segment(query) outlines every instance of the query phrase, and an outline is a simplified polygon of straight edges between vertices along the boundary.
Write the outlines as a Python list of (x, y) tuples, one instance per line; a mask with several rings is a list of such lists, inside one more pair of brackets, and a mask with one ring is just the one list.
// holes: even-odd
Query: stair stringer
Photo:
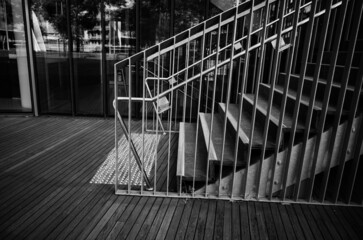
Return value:
[[(277, 154), (277, 161), (275, 161), (280, 163), (276, 165), (274, 179), (271, 179), (272, 173), (273, 156), (266, 158), (263, 163), (263, 168), (261, 173), (261, 177), (258, 197), (264, 198), (269, 195), (270, 184), (273, 184), (272, 193), (275, 193), (283, 189), (282, 183), (283, 179), (284, 166), (286, 162), (287, 149)], [(329, 163), (328, 158), (329, 140), (331, 136), (332, 129), (329, 129), (322, 134), (317, 164), (316, 163), (315, 175), (324, 171)], [(218, 193), (218, 189), (222, 189), (219, 193), (221, 195), (227, 196), (231, 195), (230, 186), (232, 186), (232, 174), (231, 174), (207, 186), (208, 194), (217, 195)], [(313, 155), (316, 139), (316, 135), (308, 140), (305, 152), (304, 162), (301, 177), (301, 181), (309, 178), (312, 166), (312, 153)], [(259, 166), (259, 161), (249, 167), (245, 199), (252, 199), (257, 197), (255, 192)], [(293, 147), (289, 167), (286, 187), (290, 186), (296, 183), (296, 179), (294, 177), (297, 170), (299, 156), (302, 146), (302, 142)], [(339, 154), (340, 146), (342, 146), (347, 124), (346, 122), (338, 126), (337, 134), (330, 164), (331, 168), (339, 165)], [(243, 195), (242, 193), (246, 171), (246, 169), (241, 169), (235, 173), (234, 178), (233, 196), (238, 197)], [(351, 150), (345, 155), (345, 161), (351, 160), (353, 158), (356, 136), (358, 131), (351, 131), (349, 141), (348, 148), (346, 148)], [(361, 116), (354, 119), (352, 129), (358, 129), (361, 122)], [(204, 187), (195, 192), (198, 194), (205, 194), (205, 187)], [(363, 155), (363, 144), (360, 150), (360, 155)]]

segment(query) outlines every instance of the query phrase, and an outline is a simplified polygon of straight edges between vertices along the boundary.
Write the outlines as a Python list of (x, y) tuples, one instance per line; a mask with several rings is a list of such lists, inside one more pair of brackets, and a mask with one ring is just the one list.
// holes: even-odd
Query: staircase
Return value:
[[(146, 69), (149, 61), (154, 61), (153, 68), (154, 91), (149, 91), (148, 95), (117, 97), (118, 101), (127, 101), (131, 109), (131, 102), (153, 103), (157, 109), (161, 98), (168, 99), (165, 116), (157, 116), (155, 129), (161, 129), (170, 136), (174, 132), (162, 121), (179, 123), (179, 135), (176, 174), (178, 179), (176, 196), (237, 199), (294, 200), (314, 201), (338, 203), (342, 202), (363, 201), (363, 195), (356, 190), (362, 185), (356, 183), (360, 160), (363, 153), (363, 132), (361, 127), (363, 107), (362, 89), (363, 81), (363, 32), (361, 28), (362, 5), (360, 1), (267, 1), (248, 1), (131, 58), (116, 64), (116, 68), (130, 69), (139, 63)], [(134, 79), (143, 79), (143, 86), (150, 78), (145, 71)], [(161, 85), (159, 81), (171, 79), (173, 84)], [(167, 69), (163, 75), (159, 75), (160, 69)]]

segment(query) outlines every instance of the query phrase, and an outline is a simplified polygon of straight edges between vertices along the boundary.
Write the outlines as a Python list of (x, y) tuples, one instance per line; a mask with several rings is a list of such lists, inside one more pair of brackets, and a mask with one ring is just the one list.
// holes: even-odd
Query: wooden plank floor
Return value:
[[(254, 202), (236, 202), (209, 200), (130, 196), (116, 196), (112, 185), (90, 184), (91, 179), (114, 146), (113, 129), (113, 119), (52, 117), (0, 117), (0, 239), (242, 239), (361, 239), (363, 235), (363, 208), (351, 207), (342, 207)], [(160, 163), (160, 172), (165, 172), (165, 164)], [(166, 177), (157, 181), (163, 186)]]

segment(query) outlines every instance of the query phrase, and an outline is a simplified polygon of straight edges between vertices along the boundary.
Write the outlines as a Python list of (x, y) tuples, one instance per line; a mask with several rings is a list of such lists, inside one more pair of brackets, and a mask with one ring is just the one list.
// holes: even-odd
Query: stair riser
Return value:
[[(345, 65), (346, 57), (348, 56), (347, 52), (341, 52), (339, 53), (338, 54), (337, 65)], [(362, 54), (361, 52), (356, 52), (353, 58), (352, 66), (359, 66), (359, 60)], [(332, 52), (325, 52), (323, 55), (323, 63), (330, 64), (332, 55)]]

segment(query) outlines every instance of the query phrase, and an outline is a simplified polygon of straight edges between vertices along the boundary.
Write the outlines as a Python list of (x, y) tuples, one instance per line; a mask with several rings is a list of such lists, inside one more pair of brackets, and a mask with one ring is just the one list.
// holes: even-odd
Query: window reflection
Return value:
[(31, 112), (32, 108), (29, 79), (26, 46), (23, 14), (23, 6), (21, 0), (0, 0), (0, 111), (13, 112)]

